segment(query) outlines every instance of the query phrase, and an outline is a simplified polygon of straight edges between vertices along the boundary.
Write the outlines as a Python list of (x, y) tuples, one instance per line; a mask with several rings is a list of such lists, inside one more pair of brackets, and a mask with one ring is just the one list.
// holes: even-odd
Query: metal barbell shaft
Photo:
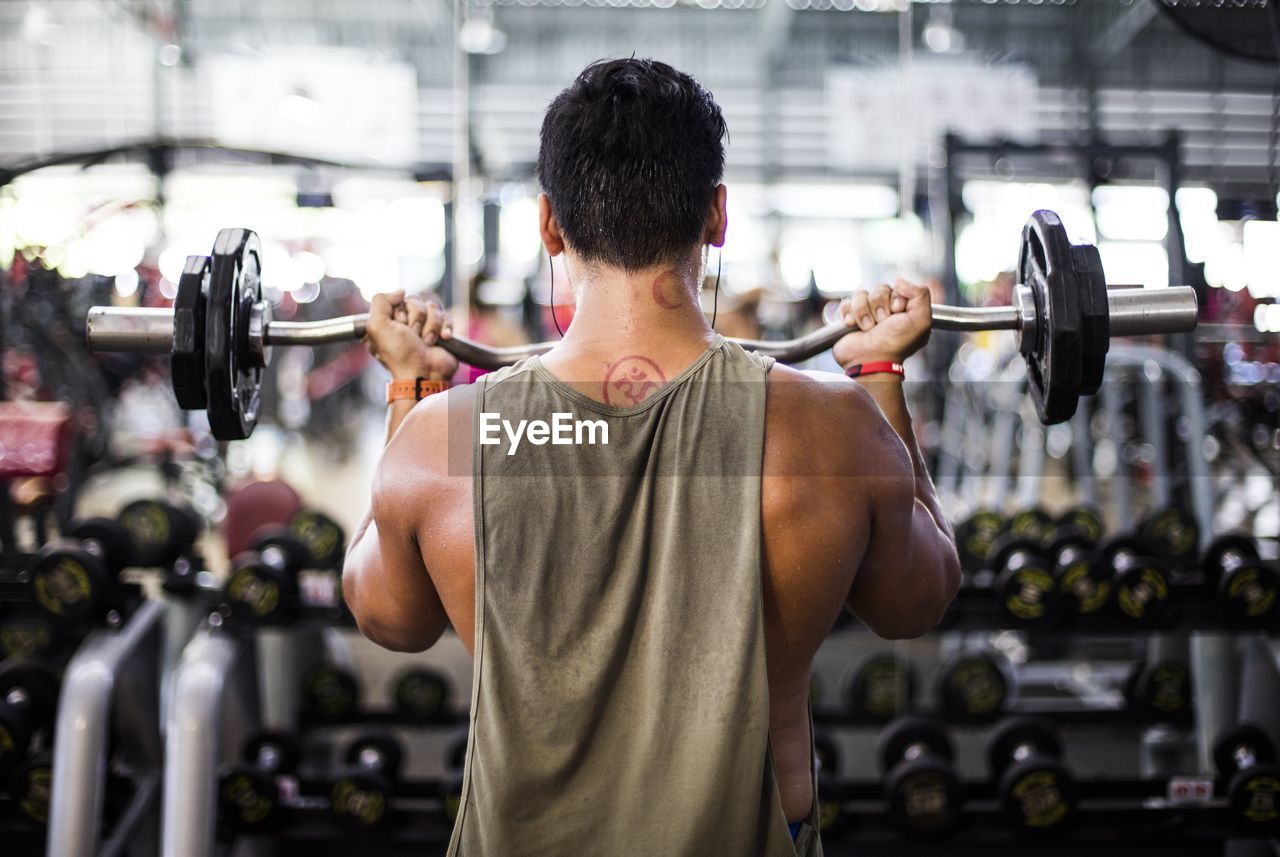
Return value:
[[(1117, 288), (1108, 289), (1111, 335), (1117, 336), (1183, 332), (1195, 329), (1198, 309), (1194, 289), (1185, 286), (1155, 289)], [(89, 349), (96, 352), (169, 353), (173, 343), (173, 311), (166, 309), (132, 309), (94, 306), (89, 312), (86, 331)], [(364, 337), (367, 313), (309, 322), (270, 321), (265, 332), (265, 343), (271, 346), (314, 346), (355, 341)], [(1021, 322), (1016, 307), (965, 307), (933, 305), (932, 312), (934, 329), (960, 331), (1017, 330)], [(803, 361), (829, 348), (850, 330), (844, 324), (832, 324), (790, 341), (732, 340), (746, 349), (789, 363)], [(552, 349), (554, 341), (509, 348), (490, 348), (458, 335), (440, 344), (462, 362), (484, 369), (496, 369)]]

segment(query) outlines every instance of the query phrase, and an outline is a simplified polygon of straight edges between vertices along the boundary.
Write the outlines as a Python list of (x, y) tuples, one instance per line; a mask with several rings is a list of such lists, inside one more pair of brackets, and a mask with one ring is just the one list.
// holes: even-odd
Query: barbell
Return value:
[[(210, 256), (188, 256), (172, 309), (92, 307), (87, 315), (86, 334), (90, 351), (171, 355), (172, 383), (180, 408), (207, 411), (213, 437), (223, 440), (247, 438), (257, 423), (262, 375), (274, 346), (314, 346), (360, 340), (365, 335), (367, 313), (310, 322), (273, 321), (270, 303), (262, 298), (260, 241), (254, 232), (239, 227), (220, 230)], [(933, 328), (958, 331), (1009, 330), (1017, 332), (1020, 350), (1026, 361), (1029, 386), (1040, 419), (1050, 425), (1073, 416), (1080, 396), (1098, 392), (1111, 336), (1186, 332), (1196, 327), (1197, 301), (1193, 288), (1183, 286), (1154, 289), (1107, 286), (1097, 248), (1088, 244), (1073, 245), (1055, 212), (1035, 211), (1023, 230), (1012, 306), (996, 307), (932, 306)], [(838, 322), (786, 341), (729, 340), (746, 349), (790, 364), (808, 359), (830, 348), (851, 329)], [(498, 369), (552, 349), (554, 342), (493, 349), (458, 335), (439, 343), (461, 361), (482, 369)]]

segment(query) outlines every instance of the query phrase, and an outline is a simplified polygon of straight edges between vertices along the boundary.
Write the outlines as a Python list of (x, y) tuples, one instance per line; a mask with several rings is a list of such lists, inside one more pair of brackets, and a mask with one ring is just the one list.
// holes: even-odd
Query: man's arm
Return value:
[[(449, 623), (438, 594), (425, 567), (417, 541), (430, 470), (413, 462), (414, 448), (423, 449), (414, 440), (430, 429), (433, 411), (447, 412), (444, 395), (421, 402), (402, 400), (389, 404), (384, 451), (374, 473), (371, 506), (351, 540), (342, 572), (343, 595), (363, 634), (377, 644), (396, 651), (422, 651), (434, 644)], [(433, 345), (439, 337), (449, 335), (447, 320), (439, 306), (406, 302), (401, 294), (375, 296), (371, 309), (367, 343), (371, 351), (390, 371), (393, 379), (446, 379), (456, 370), (457, 362)]]
[[(882, 415), (879, 447), (885, 454), (885, 478), (873, 480), (870, 535), (867, 551), (855, 577), (847, 602), (851, 610), (878, 635), (894, 638), (919, 636), (935, 626), (956, 594), (961, 577), (952, 529), (944, 516), (914, 434), (900, 376), (889, 374), (862, 376), (856, 382)], [(884, 360), (900, 363), (926, 343), (931, 325), (931, 309), (928, 290), (899, 281), (894, 289), (883, 286), (841, 306), (846, 322), (860, 330), (838, 343), (834, 354), (842, 366)]]

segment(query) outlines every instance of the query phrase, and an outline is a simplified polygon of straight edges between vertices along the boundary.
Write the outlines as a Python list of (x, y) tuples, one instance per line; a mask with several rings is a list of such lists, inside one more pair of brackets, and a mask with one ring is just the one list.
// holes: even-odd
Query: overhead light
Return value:
[(487, 14), (481, 13), (464, 21), (459, 31), (459, 43), (465, 53), (481, 55), (495, 55), (505, 49), (507, 42), (506, 33), (494, 26), (491, 12)]

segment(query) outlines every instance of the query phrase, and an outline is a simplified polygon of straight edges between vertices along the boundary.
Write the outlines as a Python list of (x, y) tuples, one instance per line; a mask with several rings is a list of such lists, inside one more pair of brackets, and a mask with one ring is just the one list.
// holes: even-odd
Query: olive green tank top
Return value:
[(718, 337), (701, 357), (654, 393), (642, 365), (615, 364), (605, 382), (606, 405), (557, 380), (535, 357), (479, 379), (474, 415), (475, 623), (474, 680), (462, 798), (448, 853), (452, 857), (518, 857), (522, 855), (710, 857), (810, 857), (821, 854), (814, 809), (793, 842), (781, 805), (769, 745), (769, 706), (762, 607), (760, 493), (767, 374), (772, 363)]

